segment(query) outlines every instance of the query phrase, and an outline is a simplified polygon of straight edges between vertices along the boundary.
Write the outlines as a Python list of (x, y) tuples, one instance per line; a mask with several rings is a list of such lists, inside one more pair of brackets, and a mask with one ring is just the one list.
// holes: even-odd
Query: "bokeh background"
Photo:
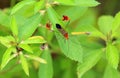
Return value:
[[(110, 15), (115, 16), (116, 13), (120, 11), (120, 0), (96, 0), (101, 3), (101, 4), (96, 7), (94, 7), (88, 8), (88, 10), (84, 12), (83, 17), (80, 18), (87, 18), (86, 14), (87, 15), (88, 15), (89, 20), (92, 20), (90, 21), (89, 22), (97, 27), (97, 24), (96, 26), (99, 17), (103, 15)], [(55, 52), (52, 52), (53, 65), (54, 69), (54, 78), (77, 78), (76, 72), (77, 64), (78, 63), (74, 62), (67, 58), (63, 55)], [(22, 69), (18, 69), (20, 68), (19, 64), (16, 68), (13, 69), (13, 68), (3, 71), (0, 71), (0, 78), (38, 78), (38, 72), (37, 65), (39, 64), (34, 64), (33, 67), (31, 65), (30, 72), (31, 76), (29, 77), (27, 77), (24, 73)], [(105, 67), (105, 65), (106, 61), (104, 60), (100, 60), (96, 66), (92, 68), (93, 69), (89, 71), (82, 77), (85, 78), (101, 78), (101, 75), (103, 75)], [(10, 9), (21, 0), (0, 0), (0, 11), (3, 11), (9, 13), (9, 9)], [(6, 48), (0, 44), (0, 61), (1, 63), (1, 59), (4, 52)], [(1, 34), (6, 35), (7, 33), (4, 34), (5, 29), (0, 26), (0, 33), (3, 33)], [(69, 25), (74, 25), (77, 21), (71, 21), (73, 22)], [(59, 13), (60, 9), (56, 9), (60, 7), (54, 7)], [(104, 45), (106, 43), (102, 42), (100, 42)], [(14, 64), (14, 61), (12, 61), (11, 64)], [(77, 17), (76, 15), (75, 17)], [(62, 12), (62, 9), (61, 10)], [(97, 75), (94, 75), (95, 74)]]

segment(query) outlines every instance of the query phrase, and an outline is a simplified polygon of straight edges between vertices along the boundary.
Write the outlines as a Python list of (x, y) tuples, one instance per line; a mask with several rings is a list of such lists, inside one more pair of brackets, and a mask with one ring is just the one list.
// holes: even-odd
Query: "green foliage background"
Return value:
[[(120, 66), (119, 62), (120, 48), (120, 29), (119, 31), (120, 25), (120, 9), (119, 0), (97, 0), (99, 1), (93, 0), (10, 0), (10, 6), (6, 8), (0, 9), (0, 66), (0, 78), (120, 78)], [(60, 24), (69, 34), (69, 38), (67, 41), (64, 37), (58, 30), (56, 27), (56, 24)], [(70, 18), (70, 22), (66, 27), (67, 21), (62, 21), (62, 15), (66, 15)], [(91, 35), (82, 34), (76, 35), (72, 35), (73, 32), (89, 32)], [(45, 29), (45, 24), (50, 22), (52, 27), (51, 28), (53, 31)], [(46, 43), (44, 47), (46, 49), (40, 50), (44, 43)]]

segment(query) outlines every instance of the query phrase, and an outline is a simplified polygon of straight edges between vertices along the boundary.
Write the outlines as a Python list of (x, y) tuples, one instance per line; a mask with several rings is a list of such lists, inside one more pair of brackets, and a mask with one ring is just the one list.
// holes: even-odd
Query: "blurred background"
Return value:
[[(119, 10), (120, 12), (120, 4), (119, 6), (120, 0), (96, 0), (101, 3), (100, 5), (94, 8), (98, 8), (96, 9), (98, 12), (100, 16), (101, 14), (104, 15), (104, 14), (111, 15), (115, 15)], [(20, 1), (23, 1), (21, 0), (0, 0), (0, 9), (3, 9), (12, 7), (17, 3)]]
[[(82, 18), (87, 17), (85, 18), (90, 18), (89, 21), (90, 19), (91, 21), (89, 22), (95, 25), (97, 24), (97, 20), (100, 16), (105, 15), (110, 15), (114, 16), (116, 13), (120, 11), (120, 0), (96, 0), (101, 3), (101, 4), (96, 7), (87, 8), (89, 9), (84, 13)], [(53, 52), (52, 55), (53, 60), (54, 74), (54, 78), (77, 78), (76, 71), (77, 65), (76, 65), (77, 63), (72, 61), (68, 59), (63, 55), (61, 54), (57, 54)], [(27, 77), (24, 73), (22, 69), (16, 72), (16, 70), (18, 70), (20, 66), (18, 66), (18, 67), (11, 71), (12, 68), (8, 70), (1, 72), (0, 73), (0, 78), (37, 78), (38, 69), (34, 68), (38, 66), (33, 66), (35, 67), (30, 69), (30, 71), (31, 77)], [(89, 71), (82, 77), (84, 78), (101, 78), (101, 74), (102, 75), (105, 68), (104, 64), (107, 62), (104, 60), (100, 60), (100, 62), (95, 66), (97, 67), (93, 67), (93, 69)], [(0, 10), (5, 12), (8, 13), (9, 13), (9, 9), (10, 9), (16, 4), (20, 1), (23, 1), (21, 0), (0, 0)], [(2, 53), (1, 52), (0, 57), (2, 57), (3, 53), (4, 52), (6, 48), (4, 47), (0, 44), (0, 49)], [(4, 28), (0, 27), (0, 33), (1, 33), (5, 35), (7, 35), (2, 32), (4, 32)], [(56, 9), (60, 7), (54, 7), (56, 10), (57, 11), (59, 12), (59, 9)], [(76, 23), (73, 21), (72, 21), (71, 25)], [(83, 16), (87, 14), (90, 16)], [(15, 61), (11, 62), (11, 64), (15, 63), (13, 62)], [(95, 76), (94, 74), (96, 73), (97, 75)], [(94, 19), (91, 20), (91, 17)], [(10, 72), (6, 72), (8, 71), (10, 70)], [(103, 44), (104, 46), (104, 41)], [(1, 59), (0, 61), (1, 63)], [(36, 63), (35, 65), (37, 65)], [(89, 14), (88, 13), (89, 11)]]

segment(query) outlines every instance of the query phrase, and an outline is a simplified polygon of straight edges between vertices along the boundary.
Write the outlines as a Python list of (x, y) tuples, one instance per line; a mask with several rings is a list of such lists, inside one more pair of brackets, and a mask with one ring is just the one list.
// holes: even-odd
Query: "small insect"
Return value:
[(56, 27), (61, 34), (63, 35), (66, 40), (70, 39), (69, 38), (68, 32), (67, 32), (62, 28), (60, 24), (56, 24)]
[[(65, 46), (66, 44), (66, 49), (68, 49), (67, 51), (67, 55), (68, 55), (69, 49), (69, 36), (67, 31), (62, 28), (60, 24), (56, 24), (56, 27), (58, 30), (62, 35), (65, 39), (61, 40), (59, 39), (57, 40), (61, 42), (59, 43), (63, 43)], [(57, 39), (58, 37), (61, 38), (60, 35), (57, 35)], [(66, 41), (64, 44), (63, 41), (63, 40), (67, 40)]]
[[(61, 49), (66, 56), (75, 60), (80, 61), (81, 61), (81, 57), (77, 58), (72, 58), (74, 57), (74, 53), (73, 53), (74, 51), (76, 55), (81, 56), (82, 54), (82, 48), (80, 42), (77, 37), (77, 36), (70, 35), (67, 31), (63, 29), (61, 25), (57, 23), (56, 26), (56, 27), (59, 32), (59, 34), (55, 33), (56, 35), (56, 37), (61, 48)], [(63, 39), (58, 39), (61, 38)], [(65, 41), (67, 42), (64, 42)]]
[(46, 29), (51, 30), (51, 24), (49, 23), (50, 22), (46, 23), (46, 27), (45, 25)]
[(40, 24), (39, 25), (39, 26), (48, 30), (53, 31), (52, 26), (53, 25), (49, 22), (48, 22), (44, 25), (46, 26), (44, 26)]
[(62, 21), (69, 21), (70, 19), (68, 16), (64, 15), (63, 16)]

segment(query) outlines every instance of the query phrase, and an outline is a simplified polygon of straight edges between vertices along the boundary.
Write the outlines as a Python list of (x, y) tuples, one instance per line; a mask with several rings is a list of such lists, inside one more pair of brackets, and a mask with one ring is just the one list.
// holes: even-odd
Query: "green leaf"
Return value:
[(102, 32), (106, 35), (110, 32), (112, 31), (112, 25), (114, 18), (111, 16), (101, 16), (99, 19), (98, 24), (101, 31)]
[(6, 14), (0, 10), (0, 24), (8, 28), (9, 28), (10, 24), (10, 17)]
[(45, 60), (39, 57), (32, 55), (25, 55), (26, 57), (39, 62), (42, 63), (47, 63)]
[(62, 22), (58, 19), (60, 19), (60, 17), (52, 7), (48, 4), (47, 7), (47, 13), (49, 18), (53, 25), (52, 28), (55, 29), (57, 28), (55, 27), (56, 23), (58, 23), (62, 25), (63, 26)]
[(11, 16), (11, 26), (10, 26), (13, 34), (14, 36), (18, 36), (18, 28), (15, 16)]
[(119, 53), (116, 47), (111, 44), (109, 44), (108, 46), (107, 44), (106, 51), (106, 56), (108, 61), (113, 68), (117, 69), (119, 61)]
[(35, 14), (39, 11), (41, 11), (39, 10), (43, 8), (45, 4), (44, 5), (45, 1), (44, 0), (40, 0), (40, 1), (35, 3), (34, 14)]
[(45, 43), (46, 42), (44, 38), (41, 36), (34, 36), (32, 37), (31, 37), (24, 41), (22, 41), (22, 44), (30, 44), (41, 43)]
[(12, 58), (11, 59), (11, 54), (15, 48), (11, 47), (7, 49), (4, 54), (2, 58), (1, 70), (2, 69), (8, 64), (8, 63)]
[(120, 12), (118, 12), (115, 16), (112, 26), (112, 29), (113, 33), (117, 31), (116, 30), (120, 27)]
[(90, 7), (99, 5), (100, 3), (94, 0), (54, 0), (56, 1), (63, 5), (75, 6), (79, 6)]
[(84, 32), (90, 32), (90, 35), (88, 36), (93, 37), (99, 37), (105, 40), (106, 38), (104, 34), (102, 33), (97, 29), (93, 26), (87, 25), (81, 25), (77, 28), (79, 28), (79, 31)]
[(11, 60), (17, 56), (17, 54), (13, 54), (3, 63), (5, 64), (1, 64), (1, 69), (3, 69), (9, 62)]
[(118, 38), (115, 42), (115, 44), (120, 44), (120, 38)]
[(88, 54), (85, 54), (83, 61), (83, 63), (79, 63), (77, 69), (78, 78), (81, 78), (83, 75), (85, 73), (89, 70), (99, 61), (102, 56), (102, 50), (98, 49), (93, 51), (86, 53)]
[[(99, 40), (94, 37), (90, 37), (85, 35), (80, 35), (79, 38), (80, 43), (81, 41), (81, 46), (83, 46), (83, 50), (84, 52), (83, 53), (90, 51), (95, 49), (104, 48), (104, 45), (99, 43), (98, 41)], [(89, 45), (88, 46), (88, 44), (89, 44)]]
[(21, 44), (18, 46), (30, 53), (34, 53), (33, 52), (31, 48), (28, 44)]
[(47, 62), (47, 64), (40, 64), (39, 68), (39, 72), (38, 73), (39, 78), (53, 78), (53, 71), (52, 60), (50, 52), (47, 50), (45, 50), (41, 56), (41, 58), (45, 59)]
[(70, 36), (68, 40), (67, 40), (63, 37), (64, 36), (60, 34), (62, 33), (57, 32), (59, 33), (55, 33), (56, 36), (59, 44), (62, 51), (65, 55), (66, 56), (73, 60), (80, 62), (82, 62), (83, 54), (82, 56), (83, 52), (83, 51), (79, 41), (78, 42), (77, 37), (73, 36)]
[(120, 75), (118, 71), (109, 65), (108, 64), (105, 70), (103, 78), (120, 78)]
[(23, 25), (24, 26), (20, 26), (19, 31), (19, 36), (18, 34), (20, 41), (23, 40), (24, 40), (31, 36), (37, 28), (39, 23), (40, 23), (40, 22), (42, 18), (42, 16), (41, 18), (42, 14), (38, 13), (28, 19)]
[(75, 30), (74, 31), (86, 32), (90, 32), (90, 35), (88, 36), (93, 37), (97, 37), (101, 38), (105, 40), (106, 38), (106, 36), (95, 27), (96, 17), (95, 18), (96, 13), (92, 10), (93, 11), (89, 10), (88, 9), (86, 16), (84, 16), (84, 19), (81, 19), (76, 26)]
[(27, 6), (35, 3), (37, 1), (33, 0), (25, 0), (20, 2), (14, 6), (11, 12), (11, 15), (15, 14), (16, 12), (25, 6)]
[(4, 36), (0, 36), (0, 43), (7, 47), (11, 47), (12, 44), (13, 46), (15, 41), (14, 38), (12, 36), (8, 36), (2, 37)]
[(27, 76), (28, 75), (29, 77), (29, 69), (27, 61), (22, 52), (20, 52), (20, 58), (22, 66), (23, 69)]
[[(59, 6), (61, 7), (56, 7), (56, 9), (57, 13), (61, 16), (65, 15), (69, 16), (70, 20), (70, 22), (72, 22), (81, 18), (88, 9), (87, 7), (77, 7), (79, 6), (75, 7), (68, 7), (70, 8), (63, 6)], [(74, 11), (74, 15), (73, 12), (72, 11)], [(59, 10), (62, 9), (64, 10)], [(62, 19), (62, 18), (61, 17), (61, 19)]]
[(100, 3), (94, 0), (75, 0), (76, 5), (78, 6), (91, 7), (99, 5)]
[(60, 3), (60, 4), (67, 5), (75, 5), (74, 2), (74, 0), (54, 0), (56, 1)]

